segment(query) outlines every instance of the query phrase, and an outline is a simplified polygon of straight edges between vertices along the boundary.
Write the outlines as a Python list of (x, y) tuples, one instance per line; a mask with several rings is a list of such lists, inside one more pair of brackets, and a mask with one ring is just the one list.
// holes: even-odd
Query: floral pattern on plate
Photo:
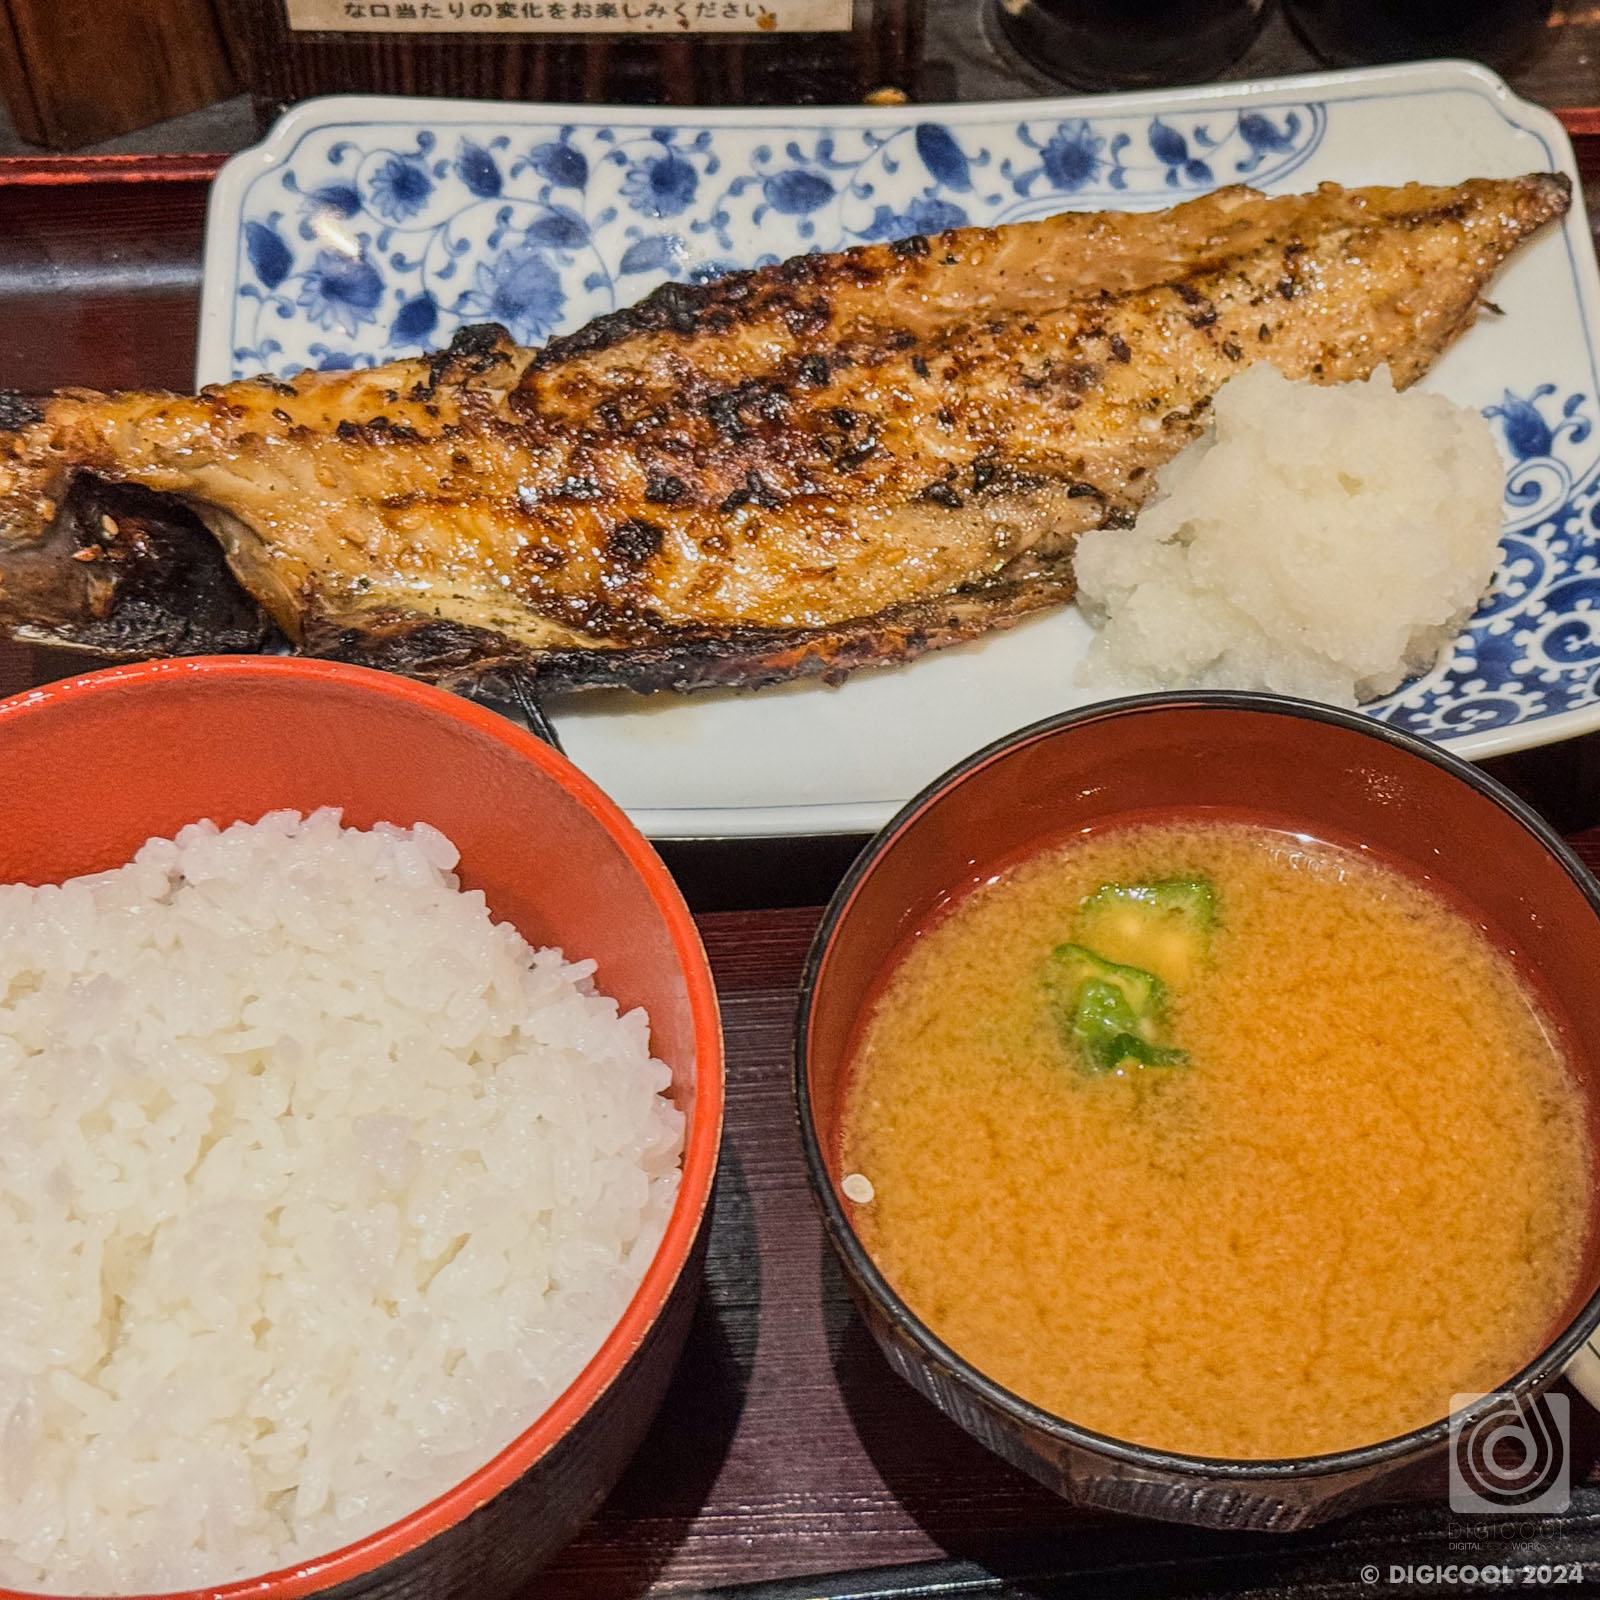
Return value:
[[(441, 344), (463, 323), (497, 320), (522, 343), (535, 343), (637, 299), (666, 277), (695, 281), (800, 253), (1102, 205), (1154, 207), (1226, 182), (1279, 183), (1312, 155), (1326, 128), (1324, 107), (1311, 103), (1201, 115), (1030, 118), (977, 135), (935, 119), (899, 126), (807, 130), (568, 123), (528, 137), (483, 124), (362, 130), (335, 125), (306, 134), (283, 161), (255, 179), (245, 197), (231, 339), (233, 375), (366, 366)], [(761, 240), (755, 259), (741, 243)]]
[(1524, 396), (1509, 392), (1483, 410), (1497, 428), (1508, 459), (1502, 558), (1491, 592), (1469, 625), (1434, 669), (1367, 709), (1382, 721), (1440, 741), (1483, 732), (1600, 703), (1600, 439), (1595, 438), (1595, 397), (1575, 392), (1558, 399), (1554, 385), (1542, 384)]

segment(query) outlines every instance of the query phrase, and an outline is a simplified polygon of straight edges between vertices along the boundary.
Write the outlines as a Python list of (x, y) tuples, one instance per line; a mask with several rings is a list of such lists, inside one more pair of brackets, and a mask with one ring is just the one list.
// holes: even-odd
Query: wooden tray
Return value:
[[(1439, 1504), (1393, 1507), (1299, 1536), (1225, 1536), (1077, 1513), (981, 1449), (889, 1373), (850, 1306), (805, 1188), (789, 1092), (790, 1028), (801, 961), (818, 912), (801, 909), (706, 913), (700, 921), (722, 994), (729, 1055), (729, 1122), (702, 1304), (685, 1358), (658, 1422), (629, 1472), (597, 1517), (531, 1590), (544, 1600), (600, 1600), (749, 1583), (751, 1600), (798, 1600), (802, 1596), (944, 1595), (1373, 1593), (1360, 1569), (1423, 1562), (1600, 1562), (1600, 1421), (1574, 1402), (1574, 1506), (1560, 1518), (1454, 1518)], [(66, 384), (189, 387), (206, 186), (220, 156), (0, 160), (0, 386), (36, 392)], [(694, 905), (781, 905), (822, 898), (852, 856), (857, 840), (708, 844), (666, 852)], [(1564, 829), (1600, 820), (1600, 736), (1489, 764)], [(67, 670), (52, 654), (0, 646), (0, 694)], [(1600, 110), (1564, 112), (1600, 215)], [(1579, 842), (1591, 863), (1600, 866), (1600, 829)]]
[[(1600, 1419), (1573, 1399), (1573, 1508), (1562, 1518), (1455, 1517), (1440, 1503), (1390, 1507), (1300, 1535), (1221, 1535), (1075, 1511), (984, 1450), (889, 1372), (855, 1311), (824, 1242), (804, 1177), (790, 1092), (790, 1034), (802, 961), (819, 912), (801, 909), (703, 916), (700, 920), (724, 1008), (729, 1068), (728, 1126), (710, 1241), (706, 1293), (685, 1358), (654, 1430), (612, 1498), (536, 1588), (541, 1600), (594, 1600), (763, 1578), (762, 1597), (1086, 1593), (1106, 1594), (1371, 1593), (1362, 1566), (1470, 1560), (1480, 1564), (1596, 1561), (1591, 1574), (1600, 1583)], [(788, 1584), (775, 1579), (905, 1563), (909, 1569)], [(1600, 829), (1576, 841), (1592, 866), (1600, 867)]]

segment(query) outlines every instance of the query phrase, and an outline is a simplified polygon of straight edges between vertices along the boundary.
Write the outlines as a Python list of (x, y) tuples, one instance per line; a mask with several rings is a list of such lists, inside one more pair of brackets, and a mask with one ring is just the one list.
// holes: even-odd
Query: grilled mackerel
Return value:
[(1270, 198), (1234, 187), (1153, 215), (1077, 214), (801, 258), (696, 288), (672, 284), (537, 351), (515, 348), (498, 327), (467, 328), (441, 354), (358, 372), (230, 382), (193, 396), (65, 391), (38, 405), (0, 396), (0, 623), (19, 635), (122, 655), (266, 648), (279, 632), (296, 648), (460, 685), (654, 688), (757, 683), (898, 661), (1070, 599), (1072, 543), (1086, 529), (1130, 521), (1158, 468), (1199, 433), (1217, 387), (1257, 360), (1313, 382), (1362, 379), (1383, 363), (1406, 386), (1474, 321), (1487, 281), (1520, 242), (1569, 206), (1565, 177), (1530, 177)]

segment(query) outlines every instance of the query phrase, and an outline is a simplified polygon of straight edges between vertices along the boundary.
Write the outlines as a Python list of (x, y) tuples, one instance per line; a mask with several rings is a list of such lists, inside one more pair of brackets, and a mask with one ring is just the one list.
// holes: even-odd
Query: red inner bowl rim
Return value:
[[(628, 1306), (591, 1361), (535, 1422), (484, 1466), (424, 1506), (349, 1545), (288, 1568), (199, 1590), (169, 1591), (130, 1600), (235, 1600), (266, 1596), (287, 1600), (357, 1578), (418, 1548), (511, 1485), (558, 1442), (613, 1382), (653, 1325), (682, 1272), (709, 1200), (720, 1146), (724, 1105), (723, 1051), (716, 993), (705, 953), (688, 907), (661, 859), (613, 800), (564, 757), (499, 714), (429, 684), (340, 663), (292, 657), (193, 657), (137, 663), (45, 685), (0, 701), (0, 739), (8, 722), (51, 705), (175, 677), (201, 676), (219, 680), (277, 679), (335, 685), (401, 702), (423, 715), (448, 718), (496, 741), (534, 765), (577, 800), (611, 837), (645, 885), (665, 922), (688, 990), (695, 1045), (695, 1098), (683, 1155), (679, 1193), (660, 1244)], [(0, 1600), (38, 1600), (37, 1592), (0, 1588)]]

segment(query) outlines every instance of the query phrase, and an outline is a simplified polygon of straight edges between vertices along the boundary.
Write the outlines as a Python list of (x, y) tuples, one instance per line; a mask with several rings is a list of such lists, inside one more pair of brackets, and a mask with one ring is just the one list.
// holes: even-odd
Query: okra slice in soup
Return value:
[(1173, 988), (1181, 987), (1193, 979), (1208, 957), (1218, 911), (1218, 899), (1214, 886), (1202, 876), (1141, 883), (1110, 883), (1102, 885), (1080, 904), (1076, 942), (1109, 961), (1151, 973)]
[(1087, 983), (1091, 982), (1109, 987), (1121, 997), (1132, 1020), (1154, 1023), (1160, 1016), (1165, 1006), (1166, 985), (1151, 971), (1109, 959), (1096, 950), (1075, 942), (1057, 946), (1052, 953), (1051, 988), (1074, 996)]
[(1107, 960), (1082, 945), (1065, 944), (1053, 950), (1046, 984), (1061, 1030), (1081, 1069), (1096, 1073), (1121, 1071), (1131, 1067), (1180, 1065), (1187, 1059), (1184, 1052), (1167, 1047), (1159, 1038), (1166, 988), (1153, 973)]

